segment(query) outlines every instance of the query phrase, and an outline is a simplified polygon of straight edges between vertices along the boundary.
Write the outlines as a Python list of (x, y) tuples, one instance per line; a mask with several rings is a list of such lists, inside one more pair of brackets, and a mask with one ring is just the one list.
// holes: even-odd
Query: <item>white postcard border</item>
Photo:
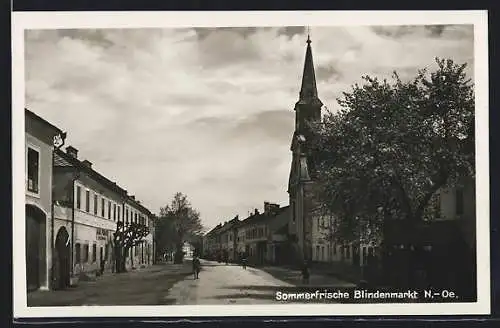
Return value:
[[(489, 182), (488, 63), (488, 32), (486, 11), (354, 11), (266, 12), (250, 12), (160, 12), (13, 12), (12, 17), (13, 96), (12, 126), (13, 156), (13, 301), (14, 317), (190, 317), (229, 316), (291, 316), (314, 315), (418, 315), (490, 314), (490, 273)], [(474, 24), (474, 69), (476, 100), (476, 183), (477, 273), (478, 301), (473, 303), (381, 304), (297, 304), (253, 305), (134, 306), (27, 307), (25, 255), (25, 220), (19, 219), (25, 217), (24, 166), (24, 106), (25, 102), (24, 69), (24, 29), (96, 28), (158, 28), (191, 27), (308, 26), (411, 25), (453, 24)]]

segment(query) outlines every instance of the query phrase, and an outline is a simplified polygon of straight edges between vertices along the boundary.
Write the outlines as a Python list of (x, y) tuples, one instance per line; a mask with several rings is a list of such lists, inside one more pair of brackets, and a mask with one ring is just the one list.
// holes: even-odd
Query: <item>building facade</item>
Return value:
[(60, 141), (64, 142), (65, 135), (61, 130), (25, 108), (25, 213), (26, 235), (26, 277), (27, 291), (51, 288), (52, 273), (53, 235), (52, 185), (53, 171), (52, 166), (54, 147), (54, 138), (61, 137)]
[[(119, 221), (127, 223), (136, 222), (151, 227), (152, 213), (133, 197), (128, 195), (127, 191), (94, 170), (90, 161), (78, 159), (78, 149), (68, 145), (66, 152), (59, 150), (55, 152), (54, 173), (55, 219), (55, 226), (57, 233), (56, 244), (58, 263), (58, 283), (63, 289), (69, 276), (70, 281), (81, 279), (91, 279), (107, 272), (115, 272), (115, 257), (113, 243), (113, 236)], [(150, 233), (139, 245), (132, 248), (126, 256), (126, 268), (133, 268), (152, 263), (152, 234)], [(62, 242), (65, 238), (70, 241)]]

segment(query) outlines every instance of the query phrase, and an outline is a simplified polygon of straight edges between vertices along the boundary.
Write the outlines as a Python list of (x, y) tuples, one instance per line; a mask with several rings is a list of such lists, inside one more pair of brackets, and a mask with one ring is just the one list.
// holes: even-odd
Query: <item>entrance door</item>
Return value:
[(38, 214), (31, 206), (27, 206), (26, 209), (26, 271), (27, 287), (28, 291), (37, 290), (40, 286), (40, 272), (42, 269), (40, 266), (40, 259), (41, 235), (41, 222), (42, 218)]
[(58, 232), (56, 238), (55, 244), (57, 257), (57, 289), (63, 289), (69, 287), (70, 283), (70, 250), (69, 235), (65, 227), (61, 227)]

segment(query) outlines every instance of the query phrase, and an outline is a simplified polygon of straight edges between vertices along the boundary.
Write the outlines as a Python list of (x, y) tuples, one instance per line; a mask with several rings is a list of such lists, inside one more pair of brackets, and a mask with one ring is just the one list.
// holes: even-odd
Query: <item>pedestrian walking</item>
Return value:
[(309, 270), (309, 266), (307, 260), (305, 260), (302, 266), (301, 275), (302, 273), (302, 282), (304, 285), (308, 285), (309, 283), (310, 274)]
[(199, 279), (199, 275), (201, 264), (199, 259), (196, 255), (193, 259), (193, 269), (194, 279)]
[(243, 269), (247, 270), (246, 269), (247, 263), (247, 258), (245, 257), (242, 258), (242, 263)]

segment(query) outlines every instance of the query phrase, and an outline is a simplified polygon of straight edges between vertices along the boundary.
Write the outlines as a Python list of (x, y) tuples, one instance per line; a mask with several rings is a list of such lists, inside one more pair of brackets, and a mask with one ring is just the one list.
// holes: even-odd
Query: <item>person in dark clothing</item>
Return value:
[(246, 269), (247, 263), (247, 257), (245, 256), (244, 255), (242, 259), (242, 263), (243, 269), (247, 270)]
[(309, 270), (309, 266), (307, 260), (303, 263), (301, 272), (302, 276), (302, 283), (306, 285), (310, 284), (309, 283), (310, 274)]
[(101, 259), (100, 268), (100, 274), (103, 275), (105, 268), (105, 260), (103, 259)]
[(193, 264), (193, 269), (194, 279), (199, 279), (199, 273), (201, 268), (201, 264), (199, 259), (198, 257), (194, 257), (192, 262)]

